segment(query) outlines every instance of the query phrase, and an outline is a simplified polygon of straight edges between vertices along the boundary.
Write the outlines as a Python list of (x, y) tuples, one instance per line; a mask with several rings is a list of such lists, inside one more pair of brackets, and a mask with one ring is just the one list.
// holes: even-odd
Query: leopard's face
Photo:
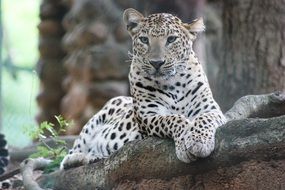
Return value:
[(139, 70), (149, 76), (156, 77), (168, 77), (176, 74), (183, 70), (188, 62), (191, 53), (193, 53), (192, 47), (193, 41), (195, 38), (195, 31), (189, 31), (189, 24), (185, 24), (178, 18), (170, 14), (161, 13), (151, 15), (145, 18), (139, 13), (133, 9), (127, 9), (124, 14), (124, 19), (130, 34), (131, 34), (133, 42), (133, 53), (132, 57), (134, 66)]
[(138, 68), (142, 69), (146, 74), (156, 77), (157, 76), (168, 76), (175, 75), (177, 71), (182, 70), (186, 63), (192, 50), (192, 41), (189, 36), (188, 31), (182, 26), (182, 22), (176, 17), (169, 14), (156, 14), (150, 16), (146, 18), (141, 22), (142, 26), (139, 31), (133, 37), (133, 59), (137, 59), (134, 62)]

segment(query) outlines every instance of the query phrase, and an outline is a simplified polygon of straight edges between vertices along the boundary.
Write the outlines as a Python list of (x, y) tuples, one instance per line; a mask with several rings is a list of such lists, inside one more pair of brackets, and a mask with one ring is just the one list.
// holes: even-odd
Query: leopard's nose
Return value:
[(149, 62), (154, 68), (158, 70), (165, 62), (165, 60), (150, 60)]

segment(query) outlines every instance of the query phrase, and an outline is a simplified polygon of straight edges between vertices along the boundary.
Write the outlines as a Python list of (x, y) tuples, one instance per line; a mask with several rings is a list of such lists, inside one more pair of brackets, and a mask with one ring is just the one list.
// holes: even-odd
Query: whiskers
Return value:
[(170, 59), (163, 65), (162, 65), (160, 69), (156, 70), (153, 66), (148, 63), (148, 60), (145, 60), (143, 57), (135, 55), (130, 52), (128, 52), (128, 54), (129, 60), (126, 61), (131, 62), (133, 62), (133, 66), (132, 67), (136, 69), (138, 71), (144, 76), (151, 77), (160, 77), (164, 79), (168, 79), (178, 73), (181, 73), (179, 74), (186, 72), (187, 63), (188, 59), (183, 59), (176, 61), (172, 60), (174, 59)]
[(129, 51), (128, 50), (127, 56), (128, 54), (129, 59), (132, 59), (134, 56), (134, 54)]
[(175, 68), (177, 71), (178, 72), (185, 72), (185, 71), (187, 64), (185, 61), (180, 61), (175, 63)]
[(153, 69), (151, 65), (146, 64), (143, 59), (143, 58), (140, 57), (133, 54), (129, 52), (128, 54), (131, 59), (131, 60), (129, 61), (134, 62), (133, 67), (134, 68), (142, 73), (142, 75), (147, 76), (151, 75), (152, 71), (152, 69)]
[(128, 52), (127, 56), (128, 54), (128, 59), (124, 62), (128, 62), (131, 63), (133, 59), (134, 55), (134, 54), (129, 51)]
[(187, 66), (186, 60), (188, 59), (184, 59), (182, 60), (170, 62), (161, 68), (163, 75), (168, 76), (173, 76), (177, 73), (181, 73), (185, 72), (186, 64)]

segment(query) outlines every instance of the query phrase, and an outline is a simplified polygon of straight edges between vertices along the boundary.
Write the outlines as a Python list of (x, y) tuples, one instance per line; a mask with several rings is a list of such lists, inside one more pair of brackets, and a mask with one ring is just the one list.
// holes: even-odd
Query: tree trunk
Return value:
[(64, 94), (61, 84), (66, 73), (63, 67), (63, 58), (65, 57), (65, 53), (62, 48), (61, 43), (61, 39), (65, 32), (62, 25), (63, 16), (66, 14), (68, 8), (60, 1), (48, 0), (42, 0), (40, 8), (40, 18), (41, 20), (38, 26), (39, 34), (39, 60), (37, 64), (37, 73), (39, 77), (40, 81), (40, 90), (38, 94), (36, 99), (39, 107), (39, 112), (36, 117), (37, 122), (40, 123), (44, 121), (48, 121), (57, 124), (56, 120), (54, 116), (60, 114), (60, 102)]
[(247, 94), (254, 94), (267, 93), (276, 90), (285, 90), (285, 0), (276, 0), (272, 1), (264, 0), (232, 0), (230, 1), (224, 0), (222, 21), (223, 23), (222, 52), (218, 75), (216, 81), (216, 87), (214, 91), (215, 96), (218, 102), (221, 106), (223, 110), (227, 110), (233, 103), (237, 99)]

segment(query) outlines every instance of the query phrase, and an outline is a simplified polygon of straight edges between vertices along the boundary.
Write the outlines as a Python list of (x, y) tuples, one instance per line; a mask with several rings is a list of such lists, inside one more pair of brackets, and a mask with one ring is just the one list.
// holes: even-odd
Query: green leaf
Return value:
[(44, 135), (47, 130), (51, 135), (50, 136), (52, 140), (53, 140), (55, 144), (55, 148), (50, 147), (46, 144), (37, 147), (37, 152), (29, 156), (33, 158), (41, 157), (54, 159), (54, 162), (52, 162), (50, 167), (47, 170), (51, 171), (54, 167), (55, 165), (58, 166), (63, 158), (67, 153), (66, 142), (60, 139), (59, 138), (59, 133), (64, 132), (66, 131), (66, 127), (70, 126), (70, 122), (66, 121), (61, 115), (55, 117), (59, 125), (59, 129), (57, 130), (54, 129), (55, 125), (46, 121), (42, 122), (38, 127), (28, 127), (24, 128), (24, 132), (28, 134), (32, 139), (39, 139), (40, 142), (44, 142), (44, 141), (48, 136)]
[(56, 143), (60, 144), (61, 145), (66, 145), (66, 142), (64, 140), (56, 139), (55, 138)]
[(53, 137), (59, 136), (58, 135), (54, 128), (50, 127), (45, 128), (50, 132)]
[(45, 175), (46, 173), (50, 173), (57, 170), (59, 168), (60, 164), (64, 157), (65, 156), (60, 156), (58, 157), (51, 162), (44, 170)]
[(37, 152), (29, 156), (32, 158), (35, 158), (40, 157), (49, 158), (51, 156), (51, 152), (50, 151), (47, 147), (43, 146), (38, 146), (37, 148)]
[(59, 116), (55, 116), (56, 119), (59, 124), (60, 129), (58, 130), (61, 132), (65, 132), (67, 127), (69, 127), (71, 124), (72, 123), (66, 120), (60, 115)]

